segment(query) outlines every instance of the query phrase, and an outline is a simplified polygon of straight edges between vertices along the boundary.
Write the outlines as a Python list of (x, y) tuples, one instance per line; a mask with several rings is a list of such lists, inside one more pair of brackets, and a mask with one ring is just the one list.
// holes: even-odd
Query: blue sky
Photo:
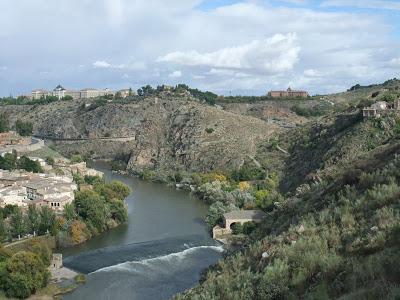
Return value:
[(357, 83), (366, 84), (381, 82), (400, 75), (400, 1), (390, 0), (263, 0), (242, 1), (226, 0), (135, 0), (2, 0), (0, 4), (0, 96), (24, 94), (35, 88), (51, 89), (61, 82), (66, 88), (77, 89), (91, 87), (116, 89), (130, 87), (135, 89), (146, 84), (172, 84), (185, 83), (198, 88), (224, 94), (263, 95), (270, 89), (284, 88), (290, 86), (309, 90), (312, 94), (342, 91)]

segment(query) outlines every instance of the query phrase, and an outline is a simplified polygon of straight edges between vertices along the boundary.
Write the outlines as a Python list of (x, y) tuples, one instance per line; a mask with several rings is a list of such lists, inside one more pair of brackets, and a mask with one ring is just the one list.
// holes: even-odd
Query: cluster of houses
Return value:
[(33, 90), (30, 95), (27, 95), (28, 98), (35, 100), (42, 99), (50, 96), (54, 96), (61, 99), (67, 96), (71, 97), (74, 99), (85, 99), (94, 98), (111, 95), (113, 96), (117, 94), (120, 98), (125, 98), (132, 95), (134, 92), (130, 89), (126, 89), (120, 90), (116, 92), (109, 89), (94, 89), (90, 88), (79, 90), (65, 89), (63, 86), (59, 85), (51, 91), (40, 89)]
[(379, 117), (390, 114), (391, 113), (400, 111), (400, 99), (396, 99), (393, 103), (389, 103), (384, 101), (379, 101), (373, 104), (369, 107), (367, 107), (363, 109), (363, 118), (376, 117), (380, 118)]
[(74, 193), (77, 189), (77, 185), (73, 181), (72, 176), (60, 176), (53, 174), (36, 174), (23, 171), (12, 171), (0, 170), (0, 206), (3, 207), (7, 205), (16, 205), (20, 207), (25, 207), (30, 204), (34, 204), (38, 206), (47, 206), (56, 211), (61, 211), (64, 209), (65, 205), (71, 203), (74, 199)]
[[(43, 159), (32, 157), (29, 158), (40, 163), (45, 173), (33, 173), (22, 170), (9, 171), (5, 170), (0, 170), (0, 208), (9, 205), (16, 205), (20, 207), (26, 207), (31, 204), (39, 206), (47, 206), (57, 212), (64, 210), (65, 205), (71, 203), (74, 199), (74, 193), (78, 187), (73, 181), (73, 174), (78, 174), (82, 176), (98, 176), (102, 177), (103, 173), (93, 169), (87, 168), (86, 163), (84, 162), (72, 164), (67, 160), (62, 159), (57, 161), (55, 167), (46, 164)], [(65, 175), (58, 175), (52, 171), (54, 167), (59, 170)]]

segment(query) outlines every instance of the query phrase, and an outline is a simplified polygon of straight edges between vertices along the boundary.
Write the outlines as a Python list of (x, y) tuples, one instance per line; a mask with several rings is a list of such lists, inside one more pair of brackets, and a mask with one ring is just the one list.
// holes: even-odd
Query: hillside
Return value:
[(399, 298), (400, 268), (399, 260), (400, 254), (400, 160), (398, 156), (400, 148), (399, 118), (394, 116), (376, 120), (362, 121), (357, 110), (346, 114), (328, 117), (295, 130), (261, 146), (256, 157), (267, 169), (277, 165), (279, 171), (280, 189), (284, 196), (272, 209), (267, 209), (268, 215), (266, 222), (250, 235), (250, 241), (239, 251), (229, 256), (208, 271), (197, 288), (177, 297), (177, 299), (367, 299), (395, 299)]
[(257, 118), (230, 113), (209, 105), (203, 104), (190, 98), (169, 96), (162, 97), (152, 96), (140, 101), (133, 101), (126, 103), (110, 103), (98, 101), (60, 101), (45, 105), (30, 106), (26, 105), (0, 107), (0, 112), (6, 112), (12, 124), (18, 119), (31, 121), (34, 125), (34, 134), (52, 140), (55, 147), (62, 153), (68, 156), (76, 152), (96, 158), (111, 159), (124, 159), (129, 170), (156, 169), (182, 169), (192, 171), (205, 171), (215, 169), (239, 168), (246, 158), (255, 154), (258, 144), (278, 129), (276, 125), (267, 123)]

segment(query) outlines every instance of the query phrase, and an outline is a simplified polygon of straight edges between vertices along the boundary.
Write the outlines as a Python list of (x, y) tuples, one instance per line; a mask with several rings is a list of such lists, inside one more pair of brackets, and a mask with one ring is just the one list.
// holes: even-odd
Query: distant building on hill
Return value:
[(53, 96), (56, 96), (59, 100), (63, 98), (64, 96), (65, 98), (65, 95), (66, 89), (64, 88), (60, 85), (58, 85), (53, 91)]
[(307, 91), (299, 90), (293, 90), (289, 87), (286, 91), (272, 91), (268, 92), (268, 96), (273, 98), (277, 98), (292, 97), (290, 98), (298, 97), (305, 98), (309, 97), (309, 93)]
[(51, 96), (55, 96), (59, 99), (69, 96), (75, 99), (82, 99), (95, 98), (108, 95), (114, 95), (114, 92), (109, 89), (94, 89), (90, 88), (79, 90), (66, 90), (63, 86), (59, 85), (52, 91), (48, 91), (43, 89), (36, 89), (31, 92), (31, 99), (36, 100), (44, 98)]

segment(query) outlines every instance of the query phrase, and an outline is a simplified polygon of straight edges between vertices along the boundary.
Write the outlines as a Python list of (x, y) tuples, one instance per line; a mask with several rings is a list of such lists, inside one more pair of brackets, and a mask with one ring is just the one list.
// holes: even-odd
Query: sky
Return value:
[(135, 89), (147, 84), (155, 85), (185, 83), (192, 87), (225, 95), (264, 95), (270, 90), (291, 88), (308, 90), (312, 94), (322, 94), (342, 91), (357, 83), (364, 84), (379, 83), (400, 75), (400, 0), (250, 0), (246, 1), (228, 0), (7, 0), (0, 0), (0, 96), (21, 95), (37, 88), (52, 89), (60, 83), (67, 89), (102, 88), (120, 89), (131, 87)]

